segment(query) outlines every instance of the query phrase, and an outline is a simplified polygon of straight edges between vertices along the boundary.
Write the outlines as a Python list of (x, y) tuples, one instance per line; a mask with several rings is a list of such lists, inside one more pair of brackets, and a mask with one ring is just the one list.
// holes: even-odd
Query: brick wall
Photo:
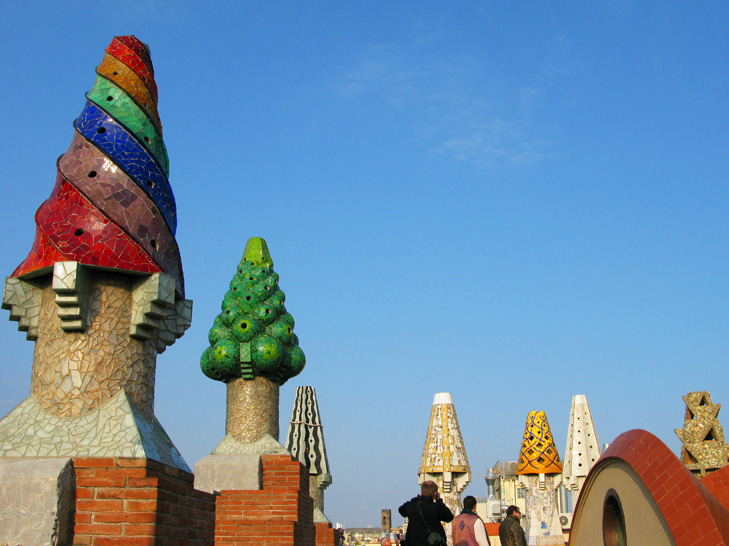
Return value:
[(309, 495), (309, 475), (305, 467), (289, 455), (262, 455), (262, 490), (249, 490), (245, 491), (229, 490), (222, 491), (216, 498), (215, 545), (228, 545), (253, 544), (265, 546), (315, 546), (316, 533), (313, 521), (313, 501)]
[(339, 543), (339, 532), (334, 529), (333, 528), (331, 523), (322, 522), (318, 522), (314, 524), (315, 526), (315, 542), (316, 546), (337, 546)]
[(700, 481), (728, 510), (729, 508), (729, 466), (726, 466), (709, 474)]
[(78, 546), (208, 546), (213, 545), (215, 496), (193, 489), (193, 476), (187, 472), (147, 459), (101, 458), (78, 458), (73, 460), (76, 474), (76, 509), (73, 545)]

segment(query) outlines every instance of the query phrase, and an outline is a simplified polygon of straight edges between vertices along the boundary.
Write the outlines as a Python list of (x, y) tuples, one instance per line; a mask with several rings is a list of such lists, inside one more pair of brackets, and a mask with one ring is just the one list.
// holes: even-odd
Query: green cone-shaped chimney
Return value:
[(273, 269), (273, 264), (265, 239), (254, 237), (247, 242), (242, 259), (221, 304), (222, 312), (217, 316), (209, 333), (210, 346), (204, 352), (201, 358), (201, 370), (209, 377), (226, 383), (236, 378), (249, 379), (265, 377), (281, 385), (301, 372), (305, 364), (304, 352), (298, 347), (298, 337), (293, 333), (294, 319), (284, 308), (285, 294), (278, 288), (278, 276)]

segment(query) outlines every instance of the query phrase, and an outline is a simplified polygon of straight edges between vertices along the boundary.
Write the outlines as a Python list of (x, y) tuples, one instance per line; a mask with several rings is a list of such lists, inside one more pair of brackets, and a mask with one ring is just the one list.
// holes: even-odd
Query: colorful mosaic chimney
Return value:
[(87, 93), (84, 110), (74, 124), (74, 135), (69, 149), (58, 160), (55, 188), (36, 213), (36, 234), (32, 250), (5, 283), (3, 306), (35, 345), (30, 397), (0, 421), (0, 457), (53, 457), (74, 456), (151, 458), (170, 465), (189, 470), (154, 416), (154, 386), (156, 355), (179, 338), (190, 325), (193, 302), (184, 299), (184, 283), (179, 250), (174, 236), (176, 224), (175, 203), (168, 180), (168, 162), (157, 111), (157, 90), (148, 48), (134, 36), (116, 37), (107, 48), (92, 89)]
[(518, 460), (517, 475), (562, 473), (562, 466), (552, 435), (546, 415), (543, 411), (532, 411), (528, 415), (524, 433), (520, 455)]
[(305, 365), (305, 355), (298, 345), (298, 338), (293, 332), (294, 320), (284, 307), (285, 296), (278, 286), (278, 276), (273, 269), (273, 264), (265, 239), (254, 237), (248, 241), (241, 261), (222, 302), (222, 312), (217, 316), (209, 334), (210, 345), (201, 356), (201, 368), (207, 377), (227, 383), (227, 404), (226, 437), (212, 454), (288, 453), (279, 442), (279, 386), (302, 371)]
[(419, 484), (432, 479), (437, 485), (445, 504), (455, 513), (460, 512), (461, 502), (461, 493), (471, 480), (470, 469), (451, 393), (435, 393), (423, 454), (418, 472)]
[(68, 151), (58, 160), (56, 184), (51, 195), (36, 212), (36, 237), (31, 252), (13, 273), (14, 277), (28, 278), (50, 272), (55, 262), (73, 261), (83, 265), (149, 274), (163, 272), (174, 278), (179, 296), (184, 298), (184, 283), (179, 250), (174, 236), (177, 222), (175, 202), (168, 179), (169, 163), (157, 109), (157, 93), (152, 64), (147, 47), (133, 36), (114, 37), (97, 71), (96, 81), (87, 95), (84, 110), (74, 123), (74, 136)]
[(299, 386), (297, 390), (287, 436), (286, 448), (292, 456), (306, 466), (310, 475), (309, 493), (314, 500), (314, 522), (329, 522), (324, 513), (324, 491), (333, 481), (330, 473), (319, 410), (314, 387), (308, 386)]
[(546, 415), (543, 411), (533, 411), (528, 414), (517, 469), (517, 473), (521, 488), (525, 489), (525, 505), (527, 544), (545, 546), (563, 546), (565, 542), (559, 518), (558, 489), (561, 482), (562, 465), (552, 435)]
[(600, 446), (586, 395), (574, 395), (572, 401), (562, 477), (562, 483), (571, 493), (571, 507), (575, 507), (581, 490), (588, 473), (600, 456)]
[(681, 462), (693, 473), (701, 477), (711, 472), (729, 464), (729, 447), (725, 442), (723, 429), (718, 419), (718, 414), (722, 405), (712, 403), (709, 393), (705, 391), (694, 391), (682, 397), (686, 404), (686, 410), (683, 428), (674, 431), (682, 442), (681, 455)]

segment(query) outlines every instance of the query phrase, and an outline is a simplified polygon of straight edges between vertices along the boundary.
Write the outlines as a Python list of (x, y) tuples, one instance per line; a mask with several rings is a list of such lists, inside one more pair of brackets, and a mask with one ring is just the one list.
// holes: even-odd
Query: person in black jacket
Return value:
[(426, 481), (421, 484), (421, 494), (406, 502), (398, 510), (399, 514), (408, 519), (408, 523), (405, 541), (407, 546), (426, 546), (426, 538), (430, 532), (437, 532), (442, 535), (444, 545), (446, 541), (446, 534), (441, 522), (450, 522), (455, 518), (450, 510), (439, 497), (437, 484), (432, 481)]

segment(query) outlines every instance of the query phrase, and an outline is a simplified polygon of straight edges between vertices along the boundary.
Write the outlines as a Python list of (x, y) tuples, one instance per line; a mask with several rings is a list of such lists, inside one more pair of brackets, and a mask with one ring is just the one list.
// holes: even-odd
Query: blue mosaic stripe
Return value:
[(86, 95), (86, 99), (93, 102), (126, 128), (148, 152), (152, 154), (163, 171), (166, 177), (169, 177), (169, 159), (163, 139), (157, 128), (149, 117), (148, 113), (135, 102), (133, 98), (122, 89), (103, 76), (97, 74), (97, 78), (92, 88)]
[(162, 214), (174, 235), (176, 231), (176, 206), (172, 190), (167, 179), (152, 155), (119, 123), (92, 102), (87, 100), (85, 108), (79, 117), (74, 121), (74, 125), (81, 134), (106, 154), (130, 176), (151, 198)]

